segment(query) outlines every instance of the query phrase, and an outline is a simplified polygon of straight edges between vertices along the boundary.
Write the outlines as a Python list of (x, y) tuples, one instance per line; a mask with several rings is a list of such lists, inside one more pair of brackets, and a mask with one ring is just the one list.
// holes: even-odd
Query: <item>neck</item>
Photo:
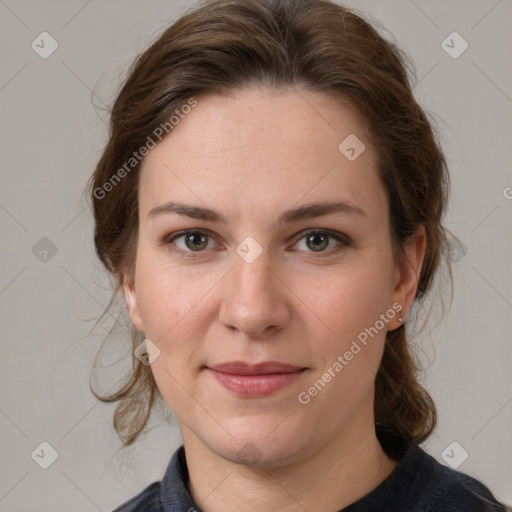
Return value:
[(388, 477), (397, 464), (385, 454), (376, 436), (372, 420), (364, 429), (358, 424), (347, 427), (340, 435), (309, 455), (285, 466), (273, 467), (248, 467), (219, 456), (202, 443), (190, 430), (182, 425), (182, 432), (189, 475), (189, 489), (194, 500), (205, 512), (247, 512), (257, 510), (279, 510), (283, 512), (310, 510), (338, 511), (369, 493)]

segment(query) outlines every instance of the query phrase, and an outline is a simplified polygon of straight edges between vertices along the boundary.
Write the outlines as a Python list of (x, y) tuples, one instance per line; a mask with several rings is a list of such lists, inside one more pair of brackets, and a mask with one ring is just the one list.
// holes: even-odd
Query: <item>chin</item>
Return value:
[(250, 467), (270, 468), (284, 466), (294, 461), (302, 453), (307, 451), (307, 435), (299, 425), (293, 425), (289, 424), (285, 426), (286, 420), (274, 418), (262, 422), (263, 418), (245, 418), (242, 422), (241, 418), (234, 422), (229, 422), (227, 430), (232, 437), (221, 431), (215, 439), (209, 439), (207, 443), (212, 451), (216, 453), (221, 457), (232, 462)]

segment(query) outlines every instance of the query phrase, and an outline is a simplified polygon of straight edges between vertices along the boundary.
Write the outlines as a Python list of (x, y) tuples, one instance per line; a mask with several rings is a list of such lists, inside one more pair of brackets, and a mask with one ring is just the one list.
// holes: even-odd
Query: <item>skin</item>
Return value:
[[(180, 421), (190, 476), (189, 488), (195, 501), (205, 512), (271, 510), (290, 511), (309, 510), (336, 511), (368, 493), (387, 478), (397, 464), (384, 454), (374, 432), (374, 380), (381, 359), (386, 331), (400, 326), (397, 313), (339, 373), (305, 406), (298, 401), (298, 393), (308, 390), (349, 347), (357, 335), (398, 302), (407, 314), (414, 298), (425, 250), (425, 231), (420, 225), (406, 250), (407, 260), (398, 266), (392, 258), (387, 196), (376, 172), (376, 158), (363, 124), (351, 109), (321, 94), (289, 89), (274, 92), (254, 87), (224, 96), (210, 94), (198, 97), (198, 104), (147, 157), (142, 164), (139, 197), (139, 233), (135, 269), (124, 276), (124, 292), (132, 323), (161, 350), (151, 366), (159, 390)], [(256, 362), (277, 361), (308, 368), (293, 384), (265, 397), (242, 397), (222, 387), (205, 367), (232, 360)], [(278, 215), (301, 204), (345, 200), (365, 211), (365, 216), (338, 212), (277, 225)], [(147, 218), (152, 209), (171, 201), (212, 208), (222, 213), (226, 222), (205, 221), (170, 213)], [(349, 161), (337, 148), (349, 134), (356, 134), (367, 147), (355, 161)], [(191, 228), (209, 230), (212, 234), (198, 252), (183, 236), (171, 242), (172, 234)], [(310, 228), (333, 230), (351, 239), (348, 246), (331, 237), (310, 244), (302, 232)], [(251, 264), (237, 255), (236, 247), (250, 235), (263, 250)], [(254, 452), (251, 464), (244, 464), (238, 452), (244, 447)]]

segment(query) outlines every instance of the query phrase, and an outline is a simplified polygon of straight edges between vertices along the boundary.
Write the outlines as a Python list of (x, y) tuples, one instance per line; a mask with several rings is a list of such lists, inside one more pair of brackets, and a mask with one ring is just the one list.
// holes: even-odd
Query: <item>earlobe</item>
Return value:
[(398, 315), (393, 324), (389, 325), (389, 331), (397, 328), (404, 324), (415, 297), (418, 286), (426, 248), (426, 235), (424, 225), (419, 225), (411, 236), (407, 244), (404, 249), (405, 253), (405, 259), (397, 266), (397, 278), (395, 282), (395, 287), (393, 291), (393, 300), (402, 306), (403, 315)]
[(132, 280), (127, 278), (123, 278), (123, 285), (122, 283), (125, 300), (130, 316), (132, 322), (135, 328), (140, 332), (144, 332), (144, 328), (138, 304), (138, 300), (137, 295), (134, 284)]

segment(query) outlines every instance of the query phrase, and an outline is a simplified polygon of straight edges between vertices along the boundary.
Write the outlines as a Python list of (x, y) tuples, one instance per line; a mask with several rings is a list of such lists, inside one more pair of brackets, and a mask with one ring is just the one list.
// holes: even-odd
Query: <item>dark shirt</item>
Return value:
[[(389, 456), (399, 461), (392, 473), (376, 489), (338, 512), (505, 512), (510, 510), (497, 502), (487, 487), (475, 479), (461, 472), (452, 469), (439, 463), (416, 444), (392, 434), (378, 432), (378, 436), (383, 448)], [(118, 508), (113, 512), (201, 512), (200, 508), (193, 500), (187, 487), (189, 478), (184, 449), (182, 445), (172, 456), (162, 481), (152, 483), (139, 494)]]

